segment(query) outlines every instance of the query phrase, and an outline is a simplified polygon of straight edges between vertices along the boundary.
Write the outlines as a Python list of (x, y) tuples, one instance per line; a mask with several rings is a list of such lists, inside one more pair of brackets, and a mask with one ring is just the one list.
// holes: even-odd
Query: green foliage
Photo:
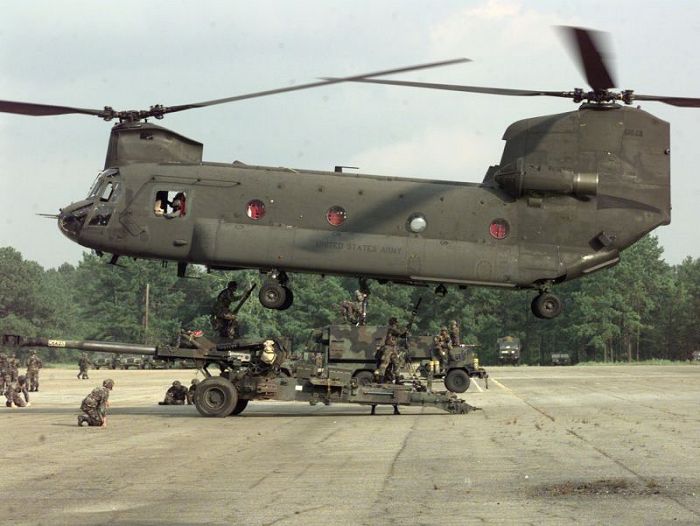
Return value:
[[(444, 299), (433, 294), (433, 287), (411, 287), (371, 282), (368, 317), (369, 324), (383, 325), (394, 315), (405, 325), (415, 304), (422, 299), (413, 334), (435, 334), (452, 319), (460, 321), (462, 342), (479, 345), (477, 351), (483, 364), (497, 363), (496, 339), (505, 335), (518, 336), (522, 343), (521, 362), (546, 365), (552, 352), (568, 352), (580, 361), (597, 360), (608, 362), (657, 359), (687, 360), (693, 350), (700, 350), (700, 260), (689, 258), (674, 268), (666, 264), (656, 238), (647, 236), (622, 254), (622, 260), (616, 267), (555, 287), (566, 308), (560, 317), (550, 321), (536, 319), (529, 311), (534, 292), (470, 287), (463, 290), (452, 286)], [(77, 266), (66, 265), (46, 271), (34, 262), (26, 261), (11, 247), (0, 248), (0, 332), (77, 339), (100, 339), (157, 344), (170, 342), (180, 327), (202, 329), (211, 334), (210, 315), (216, 297), (232, 278), (239, 282), (239, 294), (260, 280), (259, 272), (247, 271), (207, 273), (199, 267), (188, 267), (188, 279), (178, 279), (174, 266), (164, 267), (160, 262), (122, 258), (119, 266), (108, 265), (105, 259), (86, 254)], [(283, 336), (292, 338), (297, 345), (304, 343), (313, 328), (340, 321), (339, 303), (352, 298), (357, 279), (296, 274), (290, 276), (295, 298), (294, 306), (285, 312), (265, 309), (258, 302), (256, 289), (238, 315), (244, 335), (251, 337)], [(43, 352), (43, 359), (71, 361), (75, 359), (71, 351), (53, 350)], [(146, 291), (148, 286), (148, 321), (146, 325)]]

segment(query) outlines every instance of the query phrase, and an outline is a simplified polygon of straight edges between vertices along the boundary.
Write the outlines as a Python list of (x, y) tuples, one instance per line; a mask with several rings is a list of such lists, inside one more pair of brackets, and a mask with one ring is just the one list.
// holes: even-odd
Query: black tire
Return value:
[(238, 401), (238, 393), (236, 387), (227, 379), (220, 377), (209, 377), (198, 384), (195, 394), (195, 407), (202, 416), (211, 417), (225, 417), (231, 414), (235, 408)]
[(552, 319), (558, 316), (562, 312), (563, 306), (561, 300), (555, 294), (543, 293), (535, 297), (532, 302), (531, 307), (533, 314), (537, 317), (543, 319)]
[(239, 399), (236, 404), (233, 410), (230, 414), (230, 416), (234, 416), (239, 414), (243, 412), (247, 406), (249, 401), (250, 400), (244, 399)]
[(259, 302), (265, 307), (271, 309), (280, 310), (284, 305), (287, 300), (289, 289), (287, 289), (278, 282), (268, 281), (263, 284), (259, 292)]
[(470, 380), (468, 373), (463, 369), (451, 369), (444, 378), (444, 384), (447, 390), (456, 393), (463, 393), (469, 388)]
[(285, 300), (283, 304), (278, 310), (286, 310), (292, 306), (294, 299), (294, 295), (292, 290), (285, 286), (283, 286), (284, 291), (285, 289), (286, 296)]
[(375, 381), (373, 373), (367, 370), (361, 370), (354, 375), (355, 380), (356, 379), (358, 386), (363, 386), (371, 384)]

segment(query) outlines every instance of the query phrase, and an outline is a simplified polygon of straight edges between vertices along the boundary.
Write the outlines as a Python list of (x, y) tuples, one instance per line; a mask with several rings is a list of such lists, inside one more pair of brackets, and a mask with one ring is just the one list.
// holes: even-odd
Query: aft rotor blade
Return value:
[(345, 81), (391, 85), (444, 90), (488, 94), (496, 95), (519, 96), (539, 96), (572, 97), (572, 92), (526, 90), (473, 86), (419, 82), (387, 80), (364, 78), (358, 79), (341, 79)]
[(647, 95), (640, 95), (635, 93), (633, 96), (634, 100), (651, 101), (656, 101), (675, 106), (682, 107), (700, 107), (700, 98), (680, 97), (659, 96)]
[(455, 59), (379, 71), (339, 78), (330, 78), (320, 81), (281, 88), (256, 92), (224, 98), (188, 104), (167, 107), (163, 109), (163, 113), (170, 113), (195, 108), (199, 108), (276, 94), (306, 89), (348, 81), (354, 81), (365, 78), (382, 76), (386, 75), (418, 70), (451, 65), (468, 62), (472, 60), (465, 58)]
[(611, 75), (606, 58), (611, 55), (605, 51), (608, 47), (604, 41), (607, 37), (607, 33), (574, 27), (560, 26), (566, 36), (572, 48), (572, 52), (576, 57), (584, 73), (588, 83), (594, 90), (606, 90), (617, 86)]
[(65, 106), (51, 105), (11, 101), (0, 100), (0, 112), (36, 116), (47, 116), (69, 114), (84, 114), (102, 116), (105, 110), (78, 108)]

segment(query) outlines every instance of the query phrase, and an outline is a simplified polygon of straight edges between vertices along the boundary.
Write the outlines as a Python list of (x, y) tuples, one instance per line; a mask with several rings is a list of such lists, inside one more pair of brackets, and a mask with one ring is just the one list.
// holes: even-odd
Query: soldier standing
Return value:
[(447, 327), (442, 326), (439, 334), (433, 339), (435, 357), (440, 361), (441, 367), (443, 373), (447, 371), (450, 355), (452, 347), (450, 336)]
[(41, 359), (37, 355), (36, 351), (32, 351), (31, 355), (27, 360), (27, 370), (26, 375), (28, 379), (30, 392), (38, 392), (39, 388), (39, 371), (43, 366)]
[(7, 360), (6, 371), (6, 375), (9, 376), (9, 382), (16, 382), (18, 378), (18, 373), (19, 361), (13, 353)]
[(184, 405), (186, 402), (188, 394), (188, 388), (182, 385), (181, 382), (176, 380), (172, 384), (172, 385), (166, 392), (164, 401), (157, 403), (160, 405)]
[(0, 353), (0, 395), (4, 394), (7, 387), (8, 387), (7, 362), (8, 359), (5, 353)]
[(230, 308), (231, 303), (241, 298), (235, 295), (237, 285), (237, 281), (229, 281), (227, 288), (220, 292), (213, 307), (212, 318), (212, 325), (215, 331), (217, 331), (220, 337), (229, 338), (237, 338), (239, 335), (239, 328), (237, 315), (232, 312)]
[(77, 378), (82, 379), (89, 379), (88, 372), (90, 366), (93, 365), (89, 358), (88, 358), (87, 354), (83, 353), (79, 359), (78, 364), (80, 369)]
[(26, 407), (30, 406), (29, 397), (27, 386), (27, 380), (25, 375), (18, 376), (16, 381), (11, 383), (7, 389), (5, 394), (6, 398), (6, 407)]
[(191, 406), (194, 402), (194, 398), (196, 393), (196, 389), (199, 382), (199, 380), (197, 379), (191, 379), (191, 384), (188, 390), (187, 397), (187, 404)]
[(90, 426), (106, 427), (107, 423), (107, 409), (109, 406), (109, 395), (114, 386), (114, 382), (111, 378), (103, 381), (102, 387), (97, 387), (82, 401), (80, 409), (86, 414), (78, 416), (78, 425), (81, 426), (86, 423)]
[(341, 314), (345, 322), (359, 326), (362, 326), (366, 324), (367, 309), (367, 304), (369, 293), (359, 289), (354, 291), (354, 300), (346, 300), (340, 303)]
[(449, 326), (449, 334), (452, 347), (458, 347), (461, 345), (460, 336), (460, 329), (459, 325), (456, 320), (451, 320)]

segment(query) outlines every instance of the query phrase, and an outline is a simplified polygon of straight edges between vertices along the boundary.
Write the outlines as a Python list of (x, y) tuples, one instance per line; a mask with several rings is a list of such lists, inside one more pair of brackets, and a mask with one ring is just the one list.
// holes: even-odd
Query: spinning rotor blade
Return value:
[(339, 78), (328, 78), (320, 81), (281, 88), (240, 95), (196, 103), (168, 107), (164, 108), (164, 113), (170, 113), (194, 108), (198, 108), (242, 100), (305, 89), (348, 81), (354, 81), (370, 77), (375, 77), (398, 73), (444, 66), (467, 62), (471, 62), (471, 59), (461, 58), (449, 60), (386, 70)]
[(700, 107), (700, 98), (678, 97), (662, 96), (644, 95), (634, 94), (632, 99), (637, 100), (656, 101), (679, 107)]
[(604, 52), (608, 47), (603, 40), (607, 38), (607, 34), (602, 32), (567, 26), (561, 26), (561, 29), (565, 34), (575, 56), (586, 77), (588, 84), (596, 91), (614, 88), (616, 84), (613, 79), (605, 59), (612, 54)]
[(326, 80), (252, 93), (188, 104), (167, 107), (160, 105), (153, 106), (148, 110), (138, 110), (116, 111), (109, 106), (101, 110), (11, 101), (0, 101), (0, 112), (37, 116), (49, 116), (75, 113), (93, 115), (109, 120), (116, 118), (123, 120), (132, 121), (153, 117), (160, 119), (166, 114), (195, 108), (199, 108), (259, 97), (306, 89), (343, 82), (404, 72), (456, 64), (472, 61), (465, 58), (454, 59), (379, 71), (346, 77)]
[(472, 86), (406, 81), (378, 80), (367, 78), (347, 79), (339, 79), (339, 81), (344, 81), (393, 85), (445, 90), (499, 95), (516, 96), (549, 96), (571, 98), (572, 92), (523, 90), (513, 89)]
[(21, 102), (0, 100), (0, 112), (19, 114), (34, 116), (47, 116), (69, 114), (75, 113), (101, 116), (104, 110), (89, 109), (72, 107)]

